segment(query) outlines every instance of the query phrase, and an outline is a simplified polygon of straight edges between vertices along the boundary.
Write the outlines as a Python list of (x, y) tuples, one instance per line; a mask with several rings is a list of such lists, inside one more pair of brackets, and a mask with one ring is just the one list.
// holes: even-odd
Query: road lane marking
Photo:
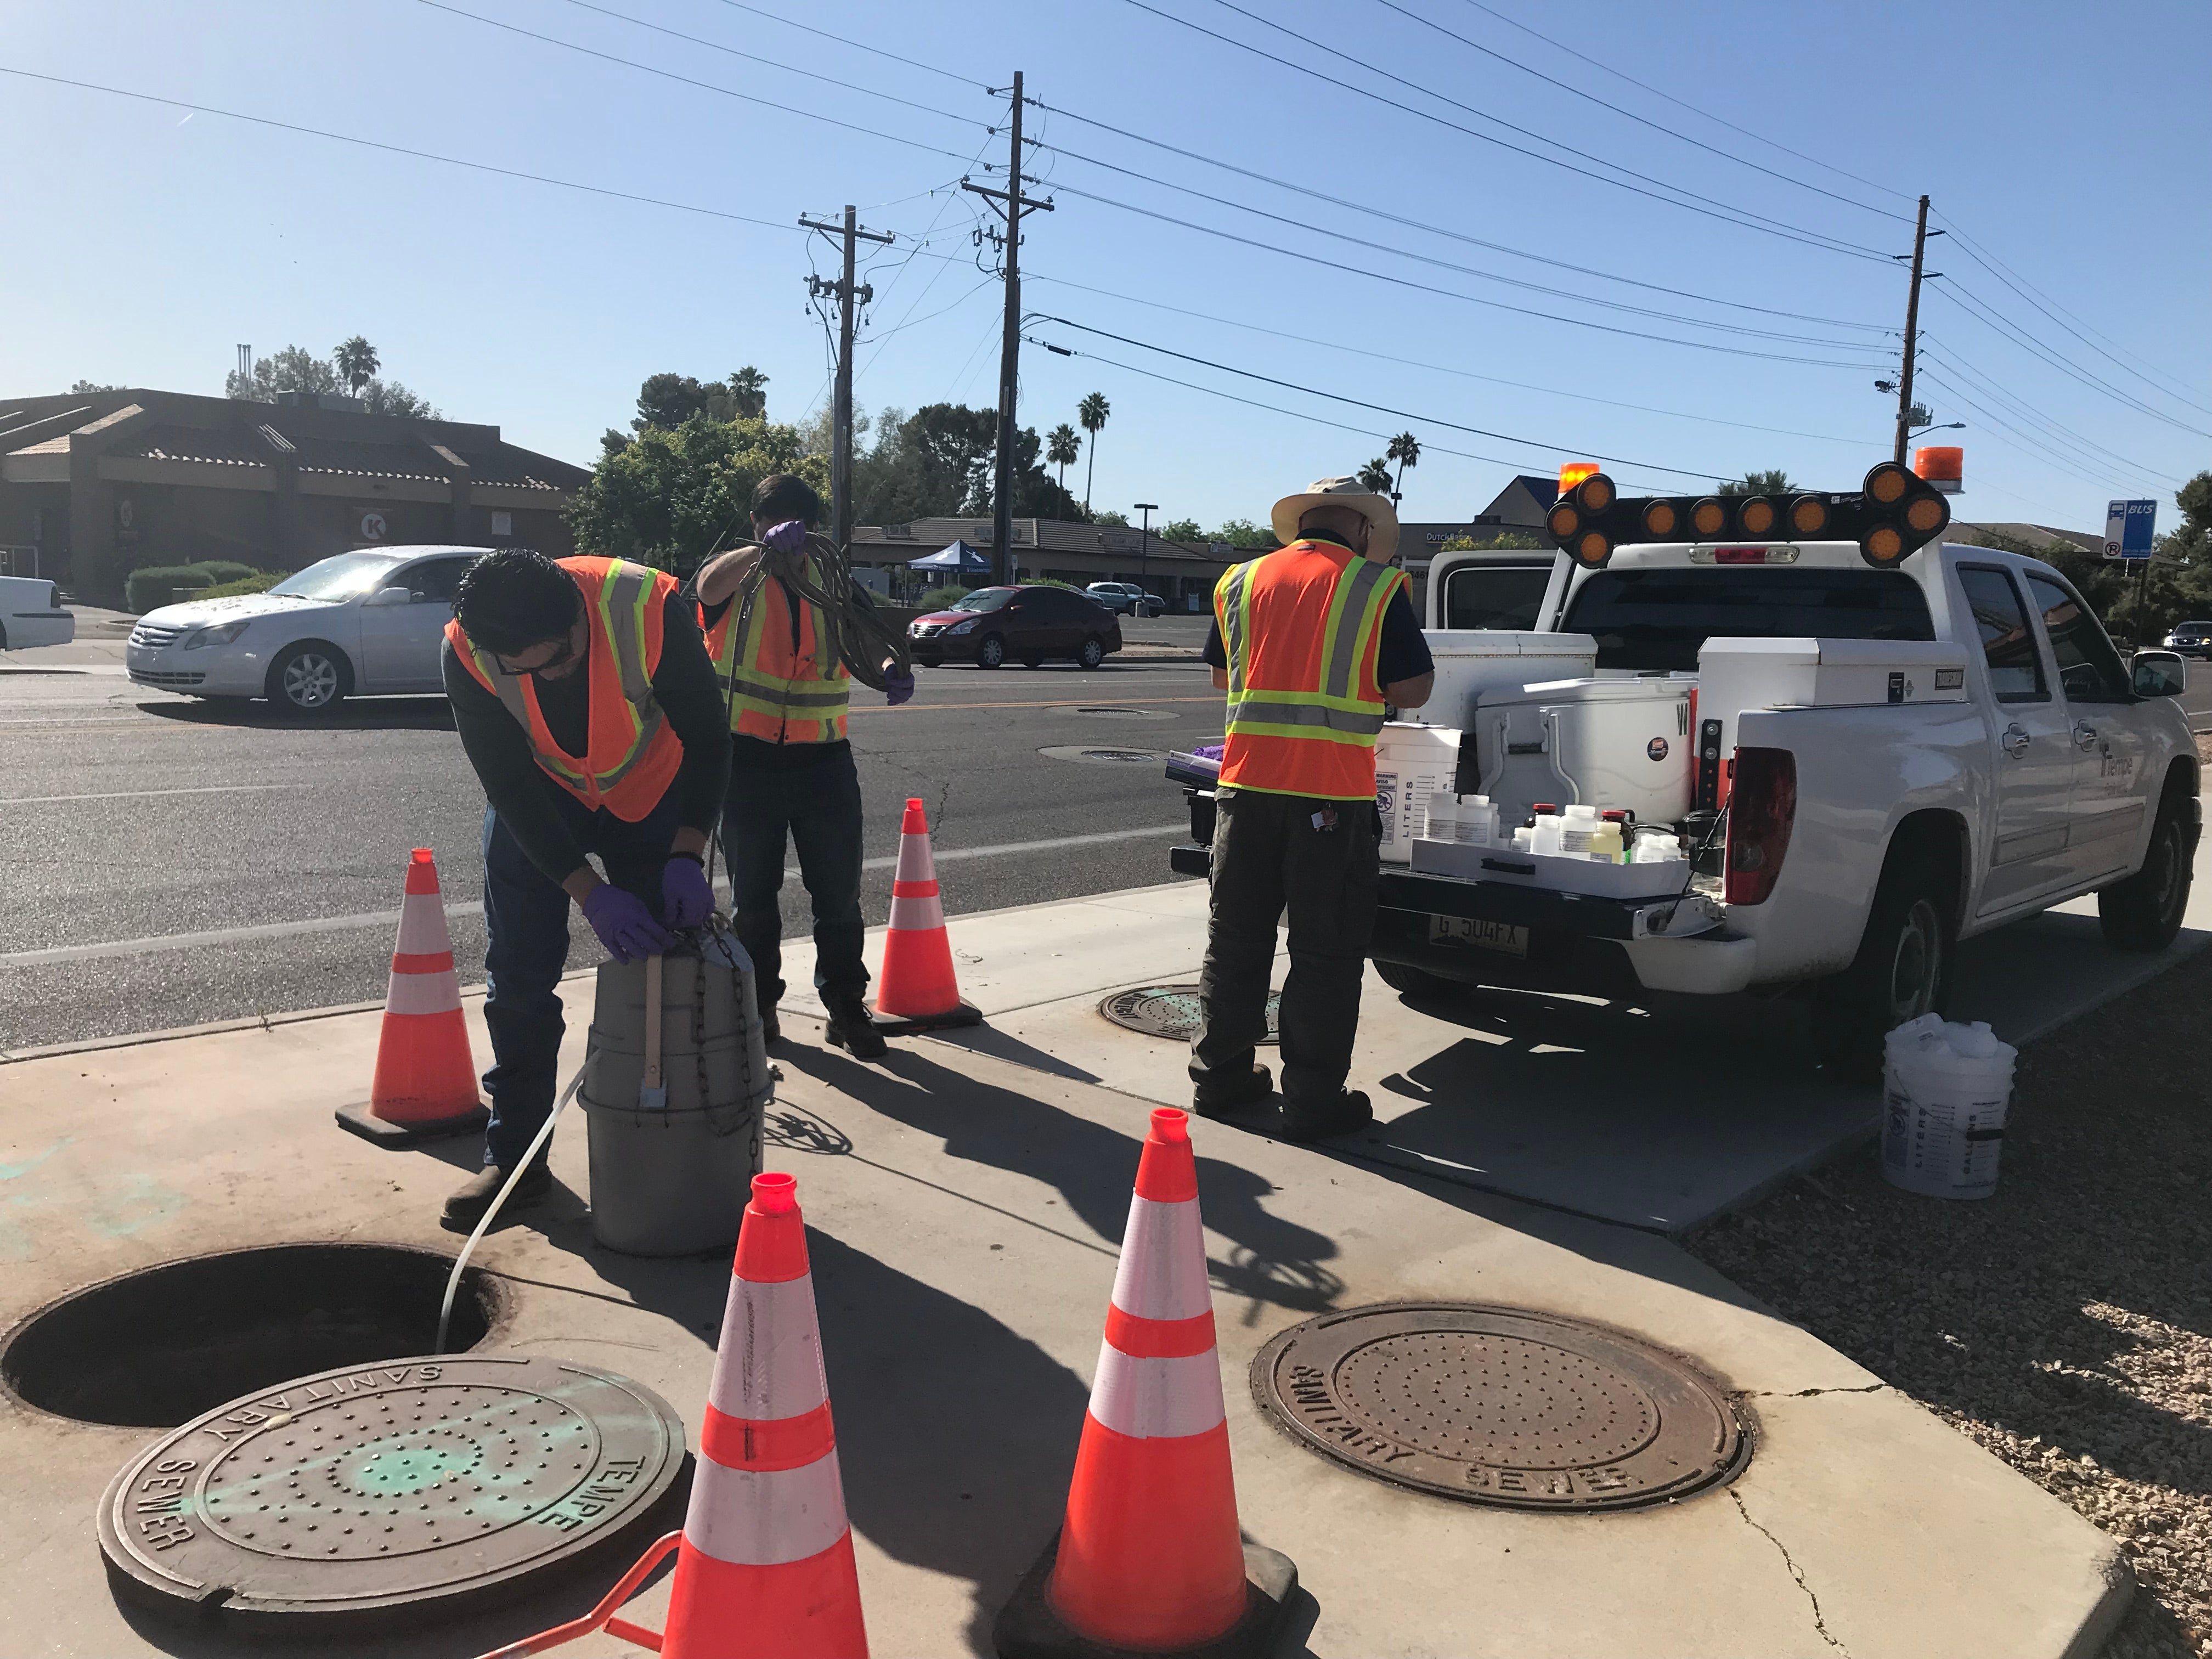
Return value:
[[(64, 963), (173, 952), (289, 938), (396, 927), (401, 913), (396, 909), (29, 951), (0, 956), (0, 969), (34, 967)], [(936, 851), (937, 864), (1034, 853), (1189, 833), (1187, 823), (1049, 839)], [(481, 916), (484, 908), (482, 901), (465, 901), (445, 905), (448, 919)], [(895, 855), (864, 860), (864, 871), (895, 868)], [(727, 882), (717, 882), (718, 891), (726, 896)]]
[(19, 798), (0, 798), (0, 805), (28, 805), (149, 799), (176, 796), (210, 795), (228, 793), (278, 791), (301, 787), (294, 784), (201, 787), (168, 789)]
[[(1101, 703), (1099, 696), (1085, 698), (1056, 700), (1050, 702), (1025, 702), (936, 703), (913, 702), (898, 707), (908, 710), (1015, 709), (1035, 709), (1096, 707)], [(1145, 703), (1190, 704), (1224, 703), (1225, 694), (1218, 693), (1207, 697), (1159, 697), (1139, 696), (1135, 701)], [(848, 711), (853, 714), (893, 712), (889, 705), (855, 705)]]

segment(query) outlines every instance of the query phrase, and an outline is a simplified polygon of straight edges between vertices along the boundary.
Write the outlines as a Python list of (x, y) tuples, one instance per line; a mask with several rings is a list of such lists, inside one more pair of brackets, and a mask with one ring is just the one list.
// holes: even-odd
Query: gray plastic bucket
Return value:
[(646, 963), (605, 963), (598, 969), (597, 998), (580, 1099), (588, 1124), (592, 1217), (595, 1238), (608, 1249), (647, 1257), (690, 1255), (733, 1245), (752, 1179), (761, 1170), (763, 1117), (773, 1088), (756, 1007), (752, 965), (735, 938), (718, 933), (696, 954), (671, 952), (663, 960), (662, 1075), (666, 1104), (658, 1110), (641, 1107), (639, 1095), (646, 1068)]

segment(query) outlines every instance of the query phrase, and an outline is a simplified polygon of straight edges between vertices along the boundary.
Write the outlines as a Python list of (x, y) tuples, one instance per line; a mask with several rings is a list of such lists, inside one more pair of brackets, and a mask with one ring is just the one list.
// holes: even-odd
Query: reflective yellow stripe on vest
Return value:
[[(771, 642), (769, 629), (775, 605), (769, 602), (769, 576), (759, 587), (741, 639), (731, 617), (726, 617), (717, 632), (716, 676), (730, 707), (732, 730), (763, 735), (747, 727), (746, 716), (773, 724), (784, 740), (830, 742), (844, 738), (850, 698), (850, 679), (818, 618), (811, 619), (815, 643), (807, 673), (787, 678), (767, 666), (771, 655), (783, 657), (781, 641)], [(783, 605), (812, 608), (779, 583), (777, 590)], [(810, 556), (806, 574), (818, 586), (821, 579), (818, 566)], [(775, 620), (787, 629), (787, 617)]]
[(1395, 587), (1392, 566), (1354, 557), (1334, 585), (1324, 627), (1328, 642), (1319, 686), (1311, 690), (1248, 689), (1245, 683), (1251, 624), (1249, 601), (1254, 561), (1234, 568), (1224, 577), (1217, 604), (1230, 667), (1226, 724), (1231, 733), (1371, 746), (1385, 723), (1380, 695), (1354, 683), (1353, 676), (1367, 655)]

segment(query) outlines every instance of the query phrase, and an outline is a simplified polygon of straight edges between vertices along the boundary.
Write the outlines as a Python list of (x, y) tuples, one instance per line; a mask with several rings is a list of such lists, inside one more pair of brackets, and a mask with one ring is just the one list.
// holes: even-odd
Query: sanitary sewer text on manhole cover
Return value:
[(1680, 1361), (1622, 1334), (1579, 1321), (1525, 1310), (1442, 1303), (1379, 1306), (1323, 1316), (1280, 1332), (1255, 1358), (1249, 1376), (1258, 1406), (1295, 1439), (1334, 1460), (1380, 1479), (1465, 1501), (1510, 1508), (1573, 1512), (1632, 1508), (1673, 1500), (1733, 1479), (1748, 1462), (1752, 1443), (1723, 1393)]
[(649, 1513), (677, 1479), (685, 1455), (683, 1421), (650, 1389), (612, 1374), (556, 1358), (450, 1357), (398, 1359), (305, 1377), (234, 1401), (169, 1432), (123, 1468), (102, 1499), (98, 1531), (116, 1588), (149, 1606), (179, 1613), (219, 1609), (223, 1619), (323, 1630), (395, 1624), (433, 1602), (442, 1618), (458, 1600), (563, 1569)]
[[(1110, 1022), (1142, 1034), (1186, 1042), (1194, 1036), (1200, 1023), (1200, 987), (1194, 983), (1142, 988), (1115, 993), (1103, 1000), (1097, 1011)], [(1258, 1040), (1264, 1044), (1278, 1042), (1280, 993), (1270, 992), (1265, 1006), (1266, 1035)]]
[(1055, 745), (1042, 748), (1038, 751), (1043, 757), (1080, 763), (1110, 765), (1140, 765), (1164, 763), (1165, 752), (1146, 750), (1080, 745)]

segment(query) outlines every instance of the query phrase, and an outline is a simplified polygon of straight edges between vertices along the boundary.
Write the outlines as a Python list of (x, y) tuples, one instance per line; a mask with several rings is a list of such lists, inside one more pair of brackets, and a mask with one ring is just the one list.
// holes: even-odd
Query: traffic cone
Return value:
[[(756, 1175), (739, 1236), (685, 1523), (681, 1534), (659, 1540), (590, 1615), (483, 1656), (489, 1659), (536, 1654), (599, 1629), (653, 1647), (666, 1659), (866, 1659), (867, 1647), (826, 1387), (804, 1227), (790, 1174)], [(617, 1609), (673, 1542), (677, 1555), (665, 1632), (658, 1637), (615, 1616)]]
[(395, 1146), (481, 1130), (489, 1115), (479, 1102), (477, 1075), (465, 1021), (436, 869), (430, 849), (416, 848), (410, 860), (370, 1100), (337, 1109), (340, 1126), (380, 1143)]
[(1182, 1654), (1227, 1659), (1271, 1653), (1282, 1632), (1297, 1581), (1296, 1567), (1280, 1553), (1241, 1541), (1188, 1113), (1164, 1107), (1152, 1112), (1062, 1529), (999, 1615), (993, 1638), (1000, 1659), (1073, 1659), (1105, 1653)]
[(910, 798), (906, 804), (888, 928), (872, 1014), (885, 1036), (981, 1024), (981, 1012), (960, 998), (933, 862), (926, 813), (921, 799)]

